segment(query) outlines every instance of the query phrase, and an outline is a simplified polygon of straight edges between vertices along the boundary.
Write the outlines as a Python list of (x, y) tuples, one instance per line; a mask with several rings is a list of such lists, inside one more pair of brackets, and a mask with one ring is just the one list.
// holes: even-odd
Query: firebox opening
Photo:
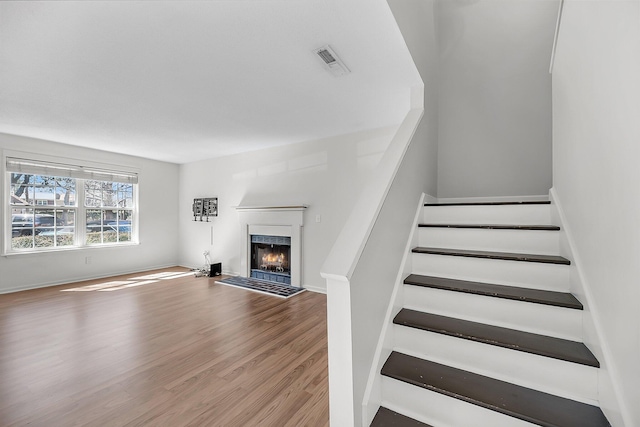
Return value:
[(281, 283), (291, 284), (290, 256), (291, 252), (291, 238), (284, 236), (275, 236), (251, 235), (251, 277)]

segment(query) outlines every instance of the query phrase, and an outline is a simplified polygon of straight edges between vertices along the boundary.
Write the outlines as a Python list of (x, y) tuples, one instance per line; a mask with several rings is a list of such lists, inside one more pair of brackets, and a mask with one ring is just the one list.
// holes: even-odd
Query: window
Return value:
[(86, 221), (87, 231), (85, 243), (88, 245), (131, 241), (131, 222), (133, 215), (133, 184), (90, 180), (84, 182), (85, 192), (84, 204), (86, 208)]
[(135, 218), (136, 214), (135, 195), (137, 188), (137, 174), (117, 172), (84, 167), (49, 163), (7, 157), (7, 175), (9, 183), (9, 212), (6, 229), (11, 230), (10, 241), (5, 241), (5, 253), (44, 251), (65, 248), (128, 244), (136, 241)]

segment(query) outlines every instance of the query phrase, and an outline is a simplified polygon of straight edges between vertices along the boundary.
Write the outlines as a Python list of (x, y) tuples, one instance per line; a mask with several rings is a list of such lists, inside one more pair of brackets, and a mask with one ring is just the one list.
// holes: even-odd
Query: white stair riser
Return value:
[(427, 227), (419, 227), (419, 245), (424, 247), (453, 248), (471, 250), (477, 250), (536, 254), (559, 255), (559, 235), (558, 231), (536, 230), (506, 230), (484, 229), (443, 228)]
[(407, 354), (498, 379), (593, 405), (597, 405), (597, 386), (598, 374), (596, 368), (491, 345), (394, 324), (395, 350)]
[(404, 307), (414, 310), (451, 317), (544, 335), (576, 341), (582, 341), (582, 321), (583, 311), (527, 302), (471, 294), (409, 285), (404, 285)]
[(428, 206), (424, 207), (424, 223), (450, 224), (509, 224), (546, 225), (551, 223), (550, 205), (509, 205), (483, 206)]
[(549, 290), (561, 291), (565, 292), (569, 290), (569, 268), (565, 265), (547, 264), (531, 262), (498, 260), (479, 258), (412, 253), (412, 272), (418, 274), (444, 277), (465, 280)]
[[(506, 415), (435, 392), (430, 391), (407, 383), (383, 376), (382, 383), (382, 398), (383, 406), (433, 426), (460, 427), (532, 427), (536, 425)], [(428, 418), (423, 415), (428, 413)]]

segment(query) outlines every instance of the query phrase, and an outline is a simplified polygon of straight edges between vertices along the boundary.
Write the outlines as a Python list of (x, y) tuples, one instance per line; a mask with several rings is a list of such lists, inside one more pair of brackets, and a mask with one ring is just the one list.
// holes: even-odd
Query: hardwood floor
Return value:
[(4, 295), (0, 295), (0, 426), (17, 426), (328, 426), (327, 340), (326, 335), (326, 296), (306, 291), (287, 300), (213, 283), (214, 279), (179, 275), (186, 269), (172, 268), (173, 276), (153, 277), (155, 271)]

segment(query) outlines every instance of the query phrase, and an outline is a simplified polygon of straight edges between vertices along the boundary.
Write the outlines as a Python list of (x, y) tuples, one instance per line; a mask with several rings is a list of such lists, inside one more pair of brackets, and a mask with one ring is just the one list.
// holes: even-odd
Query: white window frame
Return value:
[[(97, 181), (99, 180), (78, 180), (81, 184), (82, 188), (79, 193), (81, 192), (78, 203), (82, 202), (82, 222), (83, 222), (81, 231), (82, 237), (82, 243), (87, 247), (103, 247), (110, 244), (117, 245), (127, 244), (130, 241), (121, 242), (103, 243), (87, 243), (86, 238), (87, 222), (86, 224), (87, 214), (90, 211), (102, 211), (101, 218), (103, 218), (105, 211), (131, 211), (131, 219), (129, 220), (131, 225), (131, 235), (130, 239), (134, 240), (134, 218), (136, 215), (136, 206), (135, 197), (137, 193), (137, 185), (133, 183), (125, 183), (132, 185), (132, 199), (133, 207), (103, 206), (87, 206), (86, 201), (87, 201), (86, 186), (87, 181)], [(106, 182), (113, 183), (117, 181), (99, 181), (101, 182)], [(105, 225), (101, 223), (102, 229)], [(104, 232), (101, 237), (104, 238)]]
[[(5, 232), (2, 255), (36, 254), (46, 252), (95, 249), (109, 247), (119, 247), (139, 244), (138, 204), (138, 172), (133, 168), (124, 169), (120, 166), (105, 165), (92, 162), (81, 162), (74, 160), (39, 156), (26, 153), (5, 153), (2, 157), (2, 171), (4, 175), (4, 228)], [(15, 206), (10, 203), (11, 185), (11, 174), (16, 172), (36, 175), (74, 178), (76, 182), (76, 207), (39, 206), (36, 199), (33, 209), (67, 209), (75, 211), (75, 225), (74, 244), (67, 246), (20, 249), (12, 249), (12, 210)], [(133, 188), (131, 217), (131, 236), (130, 241), (86, 244), (86, 216), (88, 210), (117, 210), (122, 208), (114, 207), (85, 207), (85, 182), (89, 180), (129, 183)]]

